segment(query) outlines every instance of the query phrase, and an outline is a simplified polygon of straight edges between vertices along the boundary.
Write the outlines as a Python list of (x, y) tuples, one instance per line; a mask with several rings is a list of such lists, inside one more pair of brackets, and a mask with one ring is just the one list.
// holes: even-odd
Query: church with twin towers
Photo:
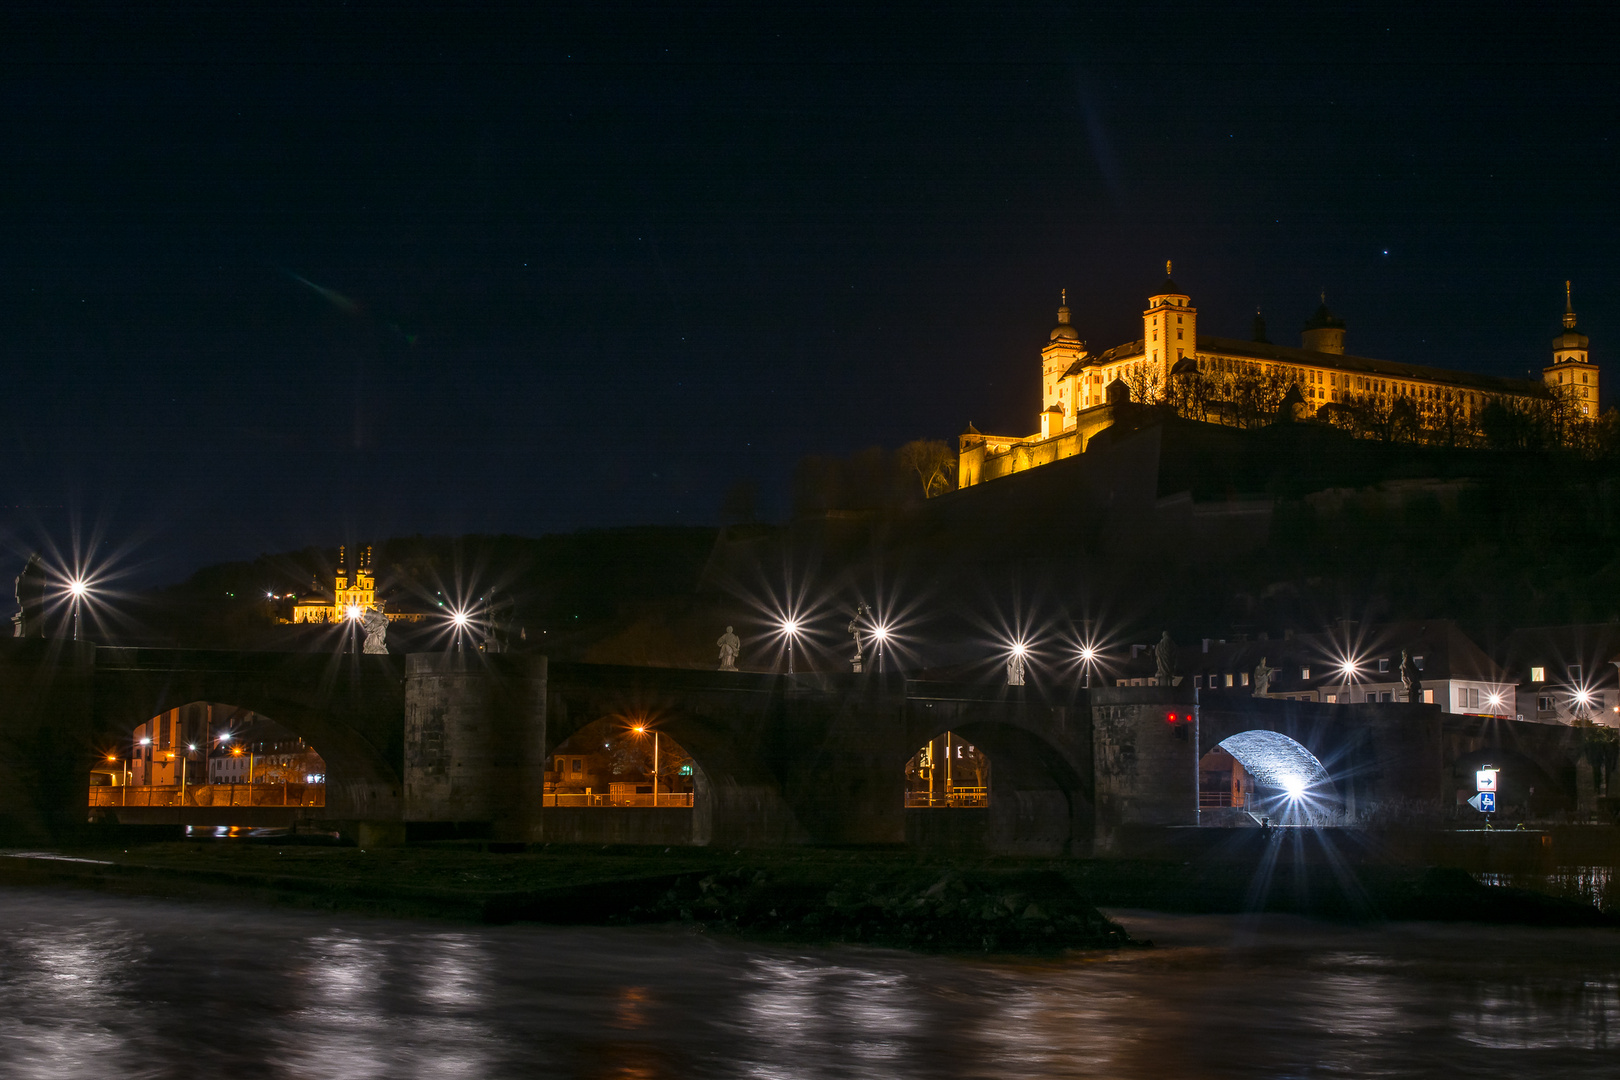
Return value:
[(1130, 404), (1161, 403), (1192, 419), (1243, 426), (1272, 421), (1283, 411), (1287, 419), (1314, 420), (1357, 431), (1401, 432), (1419, 442), (1432, 432), (1474, 431), (1492, 402), (1514, 410), (1556, 410), (1563, 418), (1592, 420), (1598, 415), (1599, 370), (1590, 358), (1588, 338), (1578, 330), (1567, 280), (1562, 331), (1554, 337), (1541, 380), (1507, 378), (1358, 356), (1346, 351), (1346, 324), (1323, 303), (1301, 328), (1298, 346), (1272, 343), (1257, 312), (1250, 341), (1200, 334), (1192, 298), (1175, 284), (1168, 261), (1165, 280), (1146, 302), (1140, 338), (1094, 353), (1077, 330), (1064, 295), (1040, 358), (1041, 406), (1033, 435), (991, 435), (971, 428), (960, 437), (958, 487), (967, 487), (1084, 452), (1091, 437), (1115, 423), (1119, 409)]

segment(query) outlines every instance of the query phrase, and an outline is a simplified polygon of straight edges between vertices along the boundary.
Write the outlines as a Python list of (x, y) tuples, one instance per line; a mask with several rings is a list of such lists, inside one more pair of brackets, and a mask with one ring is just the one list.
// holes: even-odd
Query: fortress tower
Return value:
[(1042, 411), (1039, 418), (1041, 429), (1049, 436), (1073, 426), (1075, 414), (1081, 406), (1073, 397), (1075, 390), (1074, 380), (1064, 378), (1077, 363), (1087, 355), (1086, 343), (1081, 340), (1071, 321), (1071, 312), (1066, 301), (1066, 290), (1062, 290), (1056, 325), (1050, 332), (1049, 341), (1042, 349)]
[(1302, 333), (1302, 348), (1311, 351), (1343, 355), (1346, 323), (1331, 312), (1325, 301), (1325, 291), (1323, 291), (1319, 308), (1305, 323)]
[(1544, 382), (1556, 392), (1568, 394), (1583, 416), (1596, 416), (1598, 412), (1599, 373), (1597, 366), (1589, 360), (1589, 338), (1577, 329), (1571, 297), (1571, 282), (1565, 281), (1566, 307), (1563, 316), (1563, 331), (1554, 338), (1552, 344), (1553, 358), (1551, 364), (1544, 368)]
[(1171, 368), (1185, 355), (1195, 354), (1197, 346), (1196, 323), (1197, 311), (1190, 303), (1190, 297), (1179, 289), (1171, 277), (1172, 263), (1166, 260), (1166, 277), (1158, 292), (1149, 298), (1149, 308), (1143, 312), (1143, 351), (1148, 364), (1148, 370), (1157, 374), (1160, 386), (1168, 386)]

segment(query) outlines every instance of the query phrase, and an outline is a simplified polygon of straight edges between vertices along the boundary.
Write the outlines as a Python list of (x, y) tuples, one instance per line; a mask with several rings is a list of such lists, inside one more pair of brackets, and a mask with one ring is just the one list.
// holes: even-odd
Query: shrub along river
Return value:
[(869, 948), (761, 945), (681, 927), (479, 926), (11, 886), (0, 891), (0, 1073), (7, 1077), (466, 1078), (533, 1077), (1245, 1077), (1388, 1076), (1613, 1077), (1620, 1057), (1620, 934), (1613, 930), (1419, 923), (1337, 924), (1286, 916), (1115, 914), (1131, 933), (1156, 947), (1091, 951), (1042, 960), (924, 956)]

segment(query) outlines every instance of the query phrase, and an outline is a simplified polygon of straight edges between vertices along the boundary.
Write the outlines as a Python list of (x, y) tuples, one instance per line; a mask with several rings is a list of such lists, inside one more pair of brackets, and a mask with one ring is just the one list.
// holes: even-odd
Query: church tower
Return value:
[(1157, 374), (1160, 387), (1168, 387), (1170, 370), (1182, 357), (1196, 355), (1196, 309), (1191, 306), (1189, 296), (1181, 291), (1171, 277), (1172, 263), (1166, 260), (1166, 278), (1157, 292), (1149, 298), (1149, 308), (1143, 312), (1143, 354), (1151, 371)]
[(1566, 307), (1563, 317), (1563, 330), (1552, 341), (1553, 362), (1544, 369), (1544, 381), (1557, 392), (1567, 393), (1582, 416), (1595, 417), (1598, 413), (1598, 368), (1589, 359), (1589, 339), (1577, 329), (1571, 296), (1571, 282), (1565, 281)]
[(375, 606), (375, 581), (372, 560), (372, 546), (368, 544), (360, 547), (355, 580), (356, 602), (363, 607)]
[(1086, 343), (1081, 340), (1071, 321), (1071, 312), (1066, 301), (1066, 290), (1062, 290), (1057, 317), (1057, 325), (1050, 331), (1049, 341), (1042, 349), (1042, 404), (1041, 423), (1044, 428), (1050, 428), (1050, 410), (1057, 408), (1063, 417), (1058, 431), (1073, 425), (1079, 402), (1070, 399), (1075, 392), (1076, 379), (1064, 379), (1065, 374), (1079, 361), (1087, 355)]

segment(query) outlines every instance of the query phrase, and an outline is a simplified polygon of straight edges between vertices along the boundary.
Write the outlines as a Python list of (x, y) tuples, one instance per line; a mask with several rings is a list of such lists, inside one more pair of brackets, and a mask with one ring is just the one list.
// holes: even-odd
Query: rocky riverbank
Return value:
[(1245, 859), (1187, 861), (1104, 859), (1037, 860), (928, 858), (900, 849), (851, 851), (816, 849), (724, 852), (665, 848), (479, 850), (476, 846), (371, 850), (270, 843), (170, 843), (0, 857), (0, 884), (67, 885), (139, 894), (266, 903), (469, 921), (613, 925), (680, 923), (756, 938), (813, 943), (850, 942), (926, 951), (1048, 954), (1069, 949), (1116, 948), (1137, 944), (1100, 909), (1126, 907), (1192, 912), (1284, 911), (1327, 918), (1461, 920), (1565, 926), (1620, 926), (1620, 921), (1588, 904), (1533, 891), (1484, 885), (1462, 870), (1377, 864), (1334, 868), (1257, 864)]

